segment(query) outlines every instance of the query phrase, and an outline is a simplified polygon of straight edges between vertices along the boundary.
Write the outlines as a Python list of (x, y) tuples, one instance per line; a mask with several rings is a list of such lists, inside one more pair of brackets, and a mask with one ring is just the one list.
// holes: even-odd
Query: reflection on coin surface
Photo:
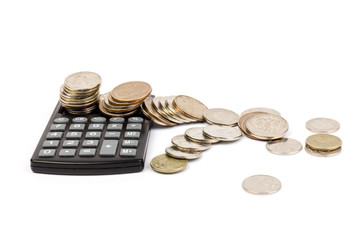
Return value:
[(327, 151), (335, 150), (341, 147), (342, 143), (341, 139), (339, 137), (329, 134), (316, 134), (309, 136), (306, 140), (306, 145), (312, 149), (316, 150)]
[(338, 155), (340, 153), (341, 153), (342, 148), (341, 147), (335, 150), (328, 151), (324, 151), (312, 149), (307, 146), (305, 146), (305, 148), (306, 152), (310, 154), (311, 155), (319, 157), (330, 157)]
[(152, 90), (151, 86), (148, 83), (140, 81), (129, 81), (131, 82), (126, 82), (119, 85), (112, 90), (111, 95), (113, 99), (119, 102), (127, 102), (140, 101), (144, 99), (148, 96), (149, 96)]
[(204, 118), (208, 123), (213, 124), (223, 125), (230, 126), (235, 126), (239, 120), (240, 116), (236, 113), (230, 110), (219, 108), (214, 108), (210, 109), (206, 109), (204, 112)]
[(165, 149), (166, 154), (170, 156), (171, 157), (180, 159), (184, 159), (191, 160), (199, 158), (202, 154), (201, 152), (191, 152), (183, 151), (174, 146), (170, 146)]
[(176, 96), (168, 96), (166, 97), (162, 97), (161, 102), (165, 109), (169, 111), (171, 113), (175, 115), (179, 118), (183, 120), (185, 122), (195, 122), (198, 120), (195, 120), (186, 116), (179, 111), (173, 104), (173, 100), (174, 100)]
[(287, 131), (289, 126), (286, 120), (280, 116), (271, 114), (264, 113), (260, 113), (251, 117), (246, 121), (246, 125), (247, 129), (252, 136), (253, 134), (256, 138), (264, 140), (269, 140), (278, 139), (283, 137)]
[(183, 95), (179, 95), (174, 98), (173, 103), (177, 109), (188, 117), (195, 119), (199, 121), (203, 121), (203, 116), (204, 112), (207, 108), (203, 103), (198, 100), (188, 96)]
[(153, 99), (152, 97), (148, 97), (143, 103), (141, 106), (142, 106), (142, 110), (144, 110), (147, 114), (148, 115), (152, 117), (149, 119), (154, 119), (158, 120), (155, 122), (161, 122), (166, 125), (169, 126), (175, 126), (176, 124), (172, 122), (171, 122), (164, 118), (159, 114), (156, 111), (153, 107), (152, 103)]
[(268, 142), (267, 141), (266, 148), (267, 148), (269, 152), (279, 155), (290, 155), (295, 154), (301, 151), (302, 149), (302, 144), (298, 141), (294, 139), (286, 138), (281, 138), (283, 139), (272, 140)]
[(337, 131), (340, 127), (340, 125), (338, 121), (332, 119), (326, 118), (315, 118), (306, 122), (306, 128), (310, 131), (317, 133), (332, 133)]
[(98, 74), (91, 72), (78, 72), (73, 74), (72, 74), (65, 79), (65, 86), (71, 90), (75, 91), (84, 90), (89, 90), (98, 87), (101, 83), (101, 78)]
[(152, 159), (150, 164), (153, 170), (162, 173), (174, 173), (179, 172), (183, 170), (187, 167), (188, 161), (186, 160), (182, 160), (173, 158), (165, 154), (164, 154), (157, 156)]
[(214, 125), (209, 125), (204, 128), (204, 134), (209, 137), (212, 138), (222, 141), (233, 141), (237, 140), (241, 138), (242, 134), (239, 128), (237, 127), (224, 126)]
[(202, 144), (191, 141), (185, 138), (185, 135), (179, 135), (172, 138), (171, 142), (178, 148), (185, 151), (204, 151), (210, 148), (210, 144), (206, 143), (202, 143)]
[(267, 108), (260, 107), (256, 108), (253, 108), (246, 110), (241, 113), (241, 116), (246, 114), (249, 113), (257, 112), (260, 113), (267, 113), (276, 115), (280, 116), (281, 114), (277, 111), (273, 109)]
[(219, 140), (206, 137), (203, 132), (204, 128), (205, 127), (193, 127), (195, 128), (190, 128), (185, 131), (185, 136), (191, 140), (196, 142), (205, 143), (215, 143), (219, 141)]
[(278, 192), (281, 188), (281, 183), (277, 178), (267, 175), (256, 175), (249, 177), (244, 180), (242, 185), (243, 189), (249, 193), (257, 195), (267, 195), (272, 194)]

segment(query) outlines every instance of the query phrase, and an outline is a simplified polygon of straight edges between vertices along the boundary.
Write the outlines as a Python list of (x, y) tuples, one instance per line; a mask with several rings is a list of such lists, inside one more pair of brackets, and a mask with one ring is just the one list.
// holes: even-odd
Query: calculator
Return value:
[(128, 173), (139, 172), (143, 170), (146, 154), (150, 130), (151, 121), (148, 119), (139, 111), (130, 117), (109, 117), (105, 116), (96, 108), (92, 113), (83, 115), (73, 115), (67, 112), (65, 108), (58, 102), (31, 159), (31, 168), (33, 172), (39, 173), (73, 175), (90, 175), (113, 174)]

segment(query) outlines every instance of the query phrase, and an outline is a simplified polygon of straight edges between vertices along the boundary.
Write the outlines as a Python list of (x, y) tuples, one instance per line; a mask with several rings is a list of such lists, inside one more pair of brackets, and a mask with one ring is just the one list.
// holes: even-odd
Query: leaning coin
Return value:
[(164, 118), (170, 121), (175, 123), (180, 124), (185, 123), (172, 114), (164, 110), (162, 105), (161, 102), (162, 97), (155, 97), (152, 102), (152, 105), (155, 111), (159, 114)]
[(243, 189), (247, 192), (252, 194), (259, 195), (267, 195), (272, 194), (278, 192), (281, 188), (281, 183), (277, 178), (267, 175), (255, 175), (245, 179), (242, 184)]
[(315, 133), (332, 133), (337, 131), (340, 127), (340, 125), (338, 121), (332, 119), (326, 118), (315, 118), (306, 122), (306, 128), (310, 131), (314, 132)]
[(182, 113), (188, 117), (199, 121), (203, 121), (203, 116), (204, 112), (207, 108), (203, 103), (196, 99), (188, 96), (183, 95), (179, 95), (174, 98), (173, 103), (176, 108)]
[(188, 161), (186, 160), (182, 160), (173, 158), (165, 154), (164, 154), (157, 156), (152, 159), (150, 165), (154, 171), (161, 173), (174, 173), (179, 172), (183, 170), (187, 167)]
[(250, 132), (247, 130), (246, 123), (248, 119), (257, 114), (261, 114), (257, 112), (249, 112), (251, 113), (247, 113), (241, 116), (238, 122), (238, 126), (245, 135), (250, 138), (257, 140), (260, 140), (254, 136), (252, 136)]
[(230, 110), (219, 108), (213, 108), (211, 109), (206, 109), (204, 112), (204, 119), (210, 124), (214, 124), (230, 126), (235, 126), (239, 120), (240, 116), (236, 113)]
[(202, 143), (202, 144), (191, 141), (185, 138), (185, 135), (180, 135), (173, 137), (171, 141), (173, 145), (174, 145), (178, 148), (184, 151), (193, 151), (197, 152), (200, 151), (204, 151), (210, 148), (210, 144)]
[(242, 134), (239, 128), (235, 127), (225, 126), (213, 125), (209, 125), (205, 127), (203, 131), (205, 136), (222, 141), (235, 141), (241, 138), (242, 136)]
[(310, 147), (306, 146), (305, 145), (305, 149), (308, 154), (319, 157), (330, 157), (335, 156), (341, 153), (342, 148), (341, 147), (335, 150), (328, 151), (324, 151), (312, 149)]
[(176, 108), (173, 104), (173, 100), (174, 100), (176, 96), (169, 96), (165, 97), (162, 97), (161, 100), (160, 100), (164, 110), (165, 111), (176, 116), (186, 123), (195, 122), (198, 120), (195, 120), (186, 116), (183, 114), (178, 110)]
[(336, 136), (329, 134), (316, 134), (309, 136), (306, 140), (306, 145), (310, 148), (316, 150), (325, 151), (329, 151), (338, 149), (342, 146), (342, 142), (340, 138)]
[(290, 155), (295, 154), (301, 151), (302, 149), (302, 144), (298, 141), (294, 139), (286, 138), (281, 138), (283, 139), (272, 140), (267, 142), (266, 147), (268, 151), (274, 154), (281, 155)]
[(156, 111), (153, 107), (152, 103), (153, 99), (153, 97), (148, 97), (143, 103), (142, 105), (141, 105), (144, 110), (150, 115), (152, 119), (156, 119), (157, 121), (162, 122), (162, 123), (167, 125), (168, 126), (175, 126), (176, 124), (164, 118), (159, 114)]
[(191, 160), (199, 158), (202, 154), (201, 152), (193, 152), (183, 151), (174, 146), (170, 146), (165, 149), (166, 154), (170, 156), (171, 157), (179, 159), (184, 159)]
[(210, 138), (205, 136), (203, 131), (204, 129), (204, 127), (193, 127), (195, 128), (190, 128), (185, 131), (185, 136), (192, 141), (198, 142), (201, 143), (215, 143), (219, 142), (219, 140)]
[(261, 140), (269, 140), (278, 139), (283, 137), (287, 131), (289, 127), (287, 121), (283, 118), (280, 116), (272, 114), (263, 113), (259, 113), (249, 118), (246, 122), (246, 127), (249, 133), (257, 138)]
[(256, 107), (258, 108), (254, 108), (248, 109), (246, 110), (241, 113), (241, 116), (246, 114), (249, 113), (257, 112), (260, 113), (267, 113), (276, 115), (280, 115), (278, 116), (282, 115), (277, 111), (273, 109), (261, 107)]

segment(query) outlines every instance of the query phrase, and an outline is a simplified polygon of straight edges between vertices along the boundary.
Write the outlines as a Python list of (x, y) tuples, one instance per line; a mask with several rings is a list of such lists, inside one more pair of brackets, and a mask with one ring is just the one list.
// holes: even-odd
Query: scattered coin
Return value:
[(306, 152), (314, 156), (321, 157), (330, 157), (335, 156), (341, 153), (342, 148), (341, 147), (335, 150), (328, 151), (324, 151), (312, 149), (308, 146), (305, 146), (305, 148)]
[(315, 133), (332, 133), (337, 131), (340, 127), (340, 125), (338, 121), (332, 119), (326, 118), (315, 118), (306, 122), (306, 128), (310, 131), (314, 132)]
[(187, 152), (177, 148), (178, 147), (172, 146), (165, 148), (165, 153), (171, 157), (179, 159), (184, 159), (191, 160), (196, 159), (200, 157), (201, 157), (202, 153), (200, 152)]
[(259, 195), (266, 195), (273, 194), (277, 192), (281, 189), (281, 183), (277, 178), (267, 175), (256, 175), (249, 177), (244, 180), (242, 186), (245, 191), (252, 194)]
[(162, 97), (155, 97), (152, 102), (152, 105), (155, 111), (161, 115), (161, 116), (169, 121), (178, 124), (180, 124), (185, 123), (175, 115), (165, 109), (164, 108), (161, 102)]
[(200, 143), (215, 143), (219, 141), (220, 140), (210, 138), (205, 136), (203, 131), (204, 129), (204, 127), (193, 127), (195, 128), (190, 128), (185, 131), (185, 135), (189, 140)]
[(193, 151), (197, 152), (200, 151), (204, 151), (210, 148), (210, 144), (202, 143), (202, 144), (191, 141), (186, 138), (185, 139), (185, 135), (179, 135), (174, 137), (173, 137), (171, 141), (173, 145), (174, 145), (179, 149), (185, 151)]
[(131, 82), (126, 82), (119, 85), (112, 90), (111, 95), (111, 96), (115, 101), (120, 102), (130, 102), (130, 103), (143, 101), (147, 97), (151, 94), (152, 90), (151, 86), (148, 83), (140, 81), (129, 81)]
[(174, 173), (179, 172), (183, 170), (187, 167), (188, 163), (188, 161), (186, 160), (173, 158), (165, 154), (164, 154), (157, 156), (152, 159), (150, 165), (154, 171), (161, 173)]
[(225, 126), (213, 125), (209, 125), (205, 127), (203, 131), (205, 136), (221, 141), (234, 141), (239, 140), (242, 136), (242, 134), (239, 128), (235, 127)]
[(187, 96), (183, 95), (179, 95), (174, 98), (173, 103), (173, 104), (176, 108), (178, 110), (183, 114), (190, 118), (199, 121), (203, 121), (204, 119), (203, 118), (204, 112), (207, 108), (205, 105), (198, 100), (194, 98)]
[(280, 116), (272, 114), (263, 113), (259, 113), (250, 117), (246, 122), (246, 126), (247, 132), (255, 138), (261, 140), (270, 140), (282, 138), (288, 130), (288, 124), (286, 120)]
[(286, 138), (281, 138), (283, 139), (272, 140), (267, 142), (266, 147), (268, 150), (270, 152), (274, 154), (281, 155), (290, 155), (295, 154), (301, 151), (302, 149), (302, 144), (298, 141), (294, 139)]
[(258, 108), (253, 108), (246, 110), (241, 113), (241, 116), (246, 114), (249, 113), (255, 113), (253, 112), (262, 113), (267, 113), (276, 115), (280, 116), (281, 114), (277, 111), (273, 109), (261, 107), (256, 107)]
[(153, 102), (153, 97), (148, 97), (143, 103), (141, 109), (145, 116), (150, 116), (150, 119), (152, 119), (157, 123), (161, 122), (161, 125), (170, 126), (174, 126), (177, 124), (172, 122), (171, 122), (161, 116), (153, 107), (152, 100)]
[(188, 117), (183, 114), (178, 110), (174, 107), (173, 102), (176, 96), (169, 96), (165, 97), (162, 97), (161, 102), (164, 107), (164, 109), (168, 110), (171, 113), (182, 119), (184, 122), (188, 123), (192, 122), (196, 122), (197, 120), (192, 119)]
[(234, 126), (238, 123), (240, 116), (236, 113), (230, 110), (225, 109), (221, 108), (214, 108), (210, 109), (206, 109), (204, 112), (204, 117), (205, 121), (209, 123), (209, 124), (213, 124), (229, 126)]
[(316, 134), (309, 136), (306, 140), (306, 146), (314, 150), (325, 151), (330, 151), (339, 149), (341, 147), (342, 143), (341, 139), (339, 137), (329, 134)]
[(238, 123), (238, 126), (244, 134), (248, 137), (253, 139), (258, 140), (258, 139), (251, 135), (248, 131), (246, 127), (246, 123), (248, 119), (257, 114), (260, 114), (257, 112), (251, 112), (247, 113), (241, 116)]

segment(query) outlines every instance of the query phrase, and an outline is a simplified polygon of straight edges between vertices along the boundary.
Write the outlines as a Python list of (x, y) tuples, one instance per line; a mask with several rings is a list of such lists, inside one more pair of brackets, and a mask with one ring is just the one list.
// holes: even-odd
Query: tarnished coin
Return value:
[(65, 83), (64, 83), (67, 88), (74, 91), (84, 91), (91, 90), (100, 86), (101, 82), (101, 78), (98, 74), (91, 72), (79, 72), (72, 74), (65, 79)]
[(170, 146), (165, 149), (166, 154), (174, 158), (180, 159), (184, 159), (191, 160), (199, 158), (202, 154), (201, 152), (193, 152), (183, 151), (174, 146)]
[(272, 140), (267, 142), (266, 147), (268, 150), (270, 152), (274, 154), (281, 155), (290, 155), (295, 154), (301, 151), (302, 149), (302, 144), (298, 141), (294, 139), (286, 138), (281, 138), (283, 139)]
[(145, 98), (149, 96), (152, 90), (151, 86), (148, 83), (140, 81), (129, 81), (131, 82), (126, 82), (121, 84), (116, 87), (111, 91), (111, 95), (113, 99), (119, 102), (128, 102), (141, 101), (145, 99)]
[(267, 113), (276, 115), (280, 116), (281, 114), (277, 111), (273, 109), (261, 107), (256, 107), (258, 108), (253, 108), (246, 110), (241, 113), (241, 116), (246, 114), (248, 113), (252, 113), (256, 112), (261, 113)]
[(202, 143), (202, 144), (191, 141), (186, 138), (185, 139), (185, 135), (179, 135), (174, 137), (173, 137), (171, 141), (173, 145), (174, 145), (181, 150), (186, 151), (204, 151), (208, 149), (211, 145), (207, 143)]
[(306, 128), (310, 131), (317, 133), (332, 133), (337, 131), (340, 127), (340, 125), (338, 121), (332, 119), (326, 118), (315, 118), (306, 122)]
[(209, 137), (210, 138), (216, 139), (220, 141), (235, 141), (241, 138), (242, 136), (242, 134), (239, 128), (235, 127), (226, 126), (212, 125), (208, 125), (210, 126), (206, 126), (203, 131), (205, 136)]
[(214, 124), (230, 126), (234, 126), (238, 123), (240, 116), (236, 113), (230, 110), (219, 108), (213, 108), (211, 109), (206, 109), (204, 112), (204, 119), (210, 124)]
[(255, 175), (245, 179), (242, 184), (243, 189), (247, 192), (252, 194), (259, 195), (266, 195), (273, 194), (277, 192), (281, 189), (281, 183), (277, 178), (267, 175)]
[(195, 128), (190, 128), (185, 131), (185, 134), (186, 138), (190, 139), (190, 140), (201, 143), (215, 143), (219, 141), (220, 140), (210, 138), (205, 136), (203, 131), (204, 129), (204, 127), (193, 127)]
[(183, 95), (179, 95), (174, 98), (173, 103), (176, 108), (182, 113), (188, 117), (199, 121), (203, 121), (203, 116), (204, 112), (207, 108), (203, 103), (196, 99), (188, 96)]
[(316, 134), (309, 136), (306, 140), (306, 145), (310, 148), (315, 150), (326, 151), (330, 151), (338, 149), (342, 146), (342, 142), (340, 138), (336, 136), (329, 134)]
[(278, 139), (283, 137), (287, 131), (289, 127), (287, 121), (283, 118), (280, 116), (272, 114), (262, 113), (258, 113), (260, 114), (256, 114), (249, 118), (246, 122), (246, 127), (248, 132), (255, 137), (260, 140), (269, 140)]
[(306, 152), (310, 154), (311, 155), (319, 157), (330, 157), (335, 156), (341, 153), (342, 148), (341, 147), (335, 150), (328, 151), (324, 151), (312, 149), (310, 147), (306, 146), (305, 147)]
[(188, 161), (183, 159), (179, 159), (173, 158), (165, 154), (164, 154), (157, 156), (152, 159), (150, 165), (154, 171), (162, 173), (174, 173), (179, 172), (183, 170), (187, 167), (188, 163)]

